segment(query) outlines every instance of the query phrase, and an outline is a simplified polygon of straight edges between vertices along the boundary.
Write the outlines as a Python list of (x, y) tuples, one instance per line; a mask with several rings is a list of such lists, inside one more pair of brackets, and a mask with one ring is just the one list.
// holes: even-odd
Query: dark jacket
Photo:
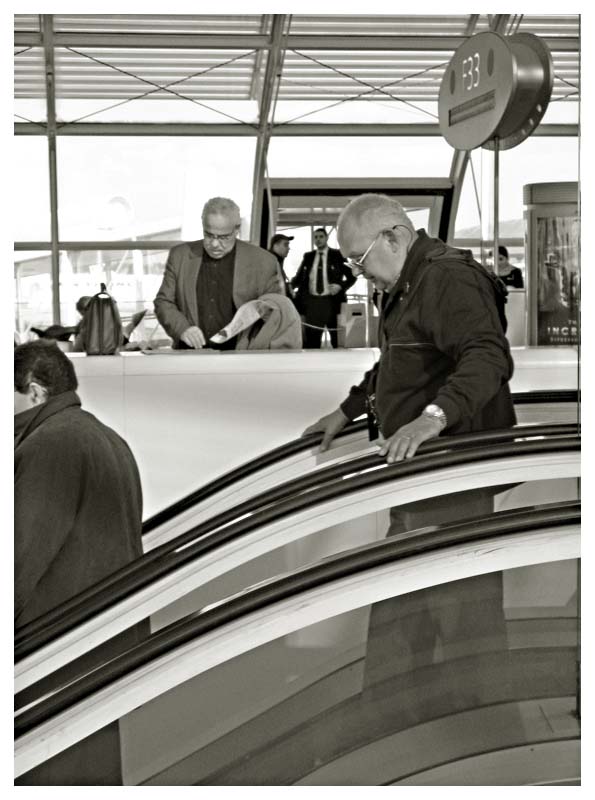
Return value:
[[(46, 403), (15, 416), (15, 622), (19, 628), (94, 584), (141, 555), (142, 494), (138, 469), (132, 453), (125, 441), (114, 431), (80, 408), (80, 400), (74, 391), (52, 397)], [(121, 750), (119, 723), (115, 721), (25, 773), (14, 782), (18, 785), (117, 785), (122, 783)], [(149, 633), (148, 623), (141, 622), (22, 691), (15, 699), (22, 706), (61, 686), (128, 649)]]
[[(341, 285), (341, 292), (331, 296), (338, 314), (341, 303), (346, 302), (346, 291), (355, 283), (356, 279), (351, 270), (345, 264), (340, 250), (329, 247), (327, 255), (327, 268), (328, 282)], [(296, 293), (296, 304), (303, 309), (304, 297), (309, 294), (309, 284), (310, 270), (314, 263), (315, 256), (317, 251), (313, 250), (305, 253), (299, 268), (291, 283)]]
[(381, 354), (379, 361), (358, 387), (354, 387), (340, 408), (351, 420), (365, 412), (366, 396), (375, 394), (375, 406), (383, 436), (389, 437), (400, 427), (416, 418), (427, 404), (436, 403), (446, 413), (448, 434), (512, 426), (516, 421), (508, 382), (513, 372), (513, 363), (496, 304), (496, 286), (494, 278), (472, 258), (471, 253), (450, 247), (420, 230), (395, 286), (385, 300), (380, 321)]
[(285, 294), (289, 299), (293, 300), (294, 294), (293, 289), (291, 283), (284, 270), (284, 262), (285, 258), (272, 250), (268, 251), (277, 259), (279, 266), (279, 271), (283, 282)]
[(141, 555), (142, 492), (138, 470), (133, 455), (125, 441), (111, 429), (80, 407), (80, 400), (75, 392), (66, 392), (49, 399), (46, 403), (15, 416), (15, 621), (20, 626), (60, 604)]
[(499, 276), (506, 286), (510, 286), (516, 288), (524, 288), (524, 284), (522, 271), (516, 267), (512, 267), (511, 271), (508, 274)]

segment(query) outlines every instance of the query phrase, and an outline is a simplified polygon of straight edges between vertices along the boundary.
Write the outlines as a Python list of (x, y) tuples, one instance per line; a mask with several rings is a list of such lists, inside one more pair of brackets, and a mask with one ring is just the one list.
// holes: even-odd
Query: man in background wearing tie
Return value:
[(343, 257), (338, 249), (328, 248), (328, 234), (324, 228), (317, 228), (314, 232), (314, 242), (317, 249), (305, 253), (300, 266), (291, 283), (296, 292), (296, 306), (305, 319), (304, 347), (309, 348), (320, 348), (323, 330), (328, 328), (332, 345), (335, 349), (338, 345), (337, 328), (337, 317), (342, 302), (346, 302), (346, 290), (353, 285), (356, 279), (349, 268), (345, 266)]

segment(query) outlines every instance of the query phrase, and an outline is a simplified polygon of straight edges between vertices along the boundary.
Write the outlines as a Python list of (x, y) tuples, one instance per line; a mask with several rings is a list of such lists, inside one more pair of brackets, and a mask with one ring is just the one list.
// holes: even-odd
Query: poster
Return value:
[(577, 215), (537, 217), (537, 344), (553, 346), (560, 345), (577, 345), (578, 339), (580, 279), (579, 264), (579, 221)]

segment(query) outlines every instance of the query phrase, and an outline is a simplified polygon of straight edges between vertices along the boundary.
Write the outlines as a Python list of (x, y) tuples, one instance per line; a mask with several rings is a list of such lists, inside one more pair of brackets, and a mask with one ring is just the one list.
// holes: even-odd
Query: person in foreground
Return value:
[(156, 316), (168, 335), (172, 337), (174, 349), (200, 349), (206, 347), (217, 349), (236, 349), (236, 337), (219, 344), (209, 339), (228, 325), (236, 312), (243, 304), (270, 293), (285, 294), (276, 256), (263, 249), (237, 239), (240, 227), (240, 211), (234, 200), (218, 197), (209, 199), (202, 210), (203, 239), (178, 245), (170, 250), (162, 283), (154, 302)]
[(413, 457), (421, 444), (445, 432), (451, 434), (513, 426), (516, 420), (508, 382), (513, 374), (513, 362), (496, 301), (498, 289), (494, 278), (465, 251), (455, 249), (415, 228), (398, 201), (380, 194), (364, 194), (349, 202), (338, 219), (338, 241), (348, 264), (356, 275), (361, 273), (385, 294), (380, 322), (381, 355), (377, 363), (339, 407), (307, 428), (302, 435), (323, 432), (322, 450), (327, 449), (332, 439), (347, 423), (366, 412), (377, 423), (384, 438), (378, 451), (389, 463)]
[[(14, 348), (15, 590), (15, 625), (18, 630), (142, 555), (142, 493), (138, 467), (129, 446), (116, 432), (82, 409), (73, 364), (53, 341), (40, 339)], [(122, 783), (118, 723), (113, 723), (18, 779), (24, 785)], [(143, 633), (138, 625), (82, 658), (61, 674), (59, 683), (45, 685), (48, 691), (135, 644)]]
[[(337, 409), (309, 427), (304, 433), (323, 432), (322, 450), (346, 424), (366, 411), (378, 422), (383, 439), (379, 452), (389, 463), (413, 458), (422, 443), (445, 432), (451, 434), (512, 426), (516, 420), (508, 382), (514, 369), (504, 330), (505, 319), (497, 303), (498, 285), (490, 274), (465, 251), (456, 250), (414, 228), (399, 202), (383, 195), (367, 194), (354, 199), (344, 210), (338, 221), (338, 243), (355, 273), (361, 273), (384, 293), (379, 333), (381, 352), (379, 361)], [(362, 691), (393, 707), (408, 673), (463, 654), (479, 671), (484, 650), (506, 650), (502, 574), (497, 572), (439, 585), (372, 604), (370, 611)], [(408, 531), (489, 514), (494, 510), (494, 492), (503, 486), (472, 489), (391, 507), (387, 537), (406, 536)], [(455, 672), (447, 687), (464, 709), (473, 701), (468, 695), (467, 674)], [(421, 708), (428, 698), (417, 687)]]

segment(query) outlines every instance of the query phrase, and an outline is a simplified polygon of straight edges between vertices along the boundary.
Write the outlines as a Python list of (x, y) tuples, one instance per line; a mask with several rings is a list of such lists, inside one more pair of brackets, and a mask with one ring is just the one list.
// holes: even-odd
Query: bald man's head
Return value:
[(417, 236), (415, 229), (401, 204), (396, 200), (386, 195), (368, 193), (355, 198), (343, 209), (337, 224), (337, 235), (341, 251), (351, 263), (355, 274), (362, 274), (368, 279), (373, 281), (377, 288), (387, 289), (396, 283), (409, 249)]
[(343, 210), (338, 218), (337, 231), (339, 240), (354, 228), (360, 232), (373, 235), (384, 229), (389, 229), (398, 224), (408, 228), (414, 233), (415, 229), (401, 204), (396, 200), (384, 194), (367, 193), (354, 198)]

